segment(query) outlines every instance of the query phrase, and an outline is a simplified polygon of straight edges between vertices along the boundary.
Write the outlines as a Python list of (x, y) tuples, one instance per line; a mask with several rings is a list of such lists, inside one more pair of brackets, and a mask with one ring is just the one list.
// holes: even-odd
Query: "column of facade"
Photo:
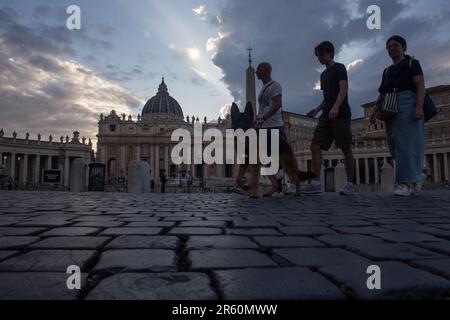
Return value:
[(40, 154), (38, 154), (36, 155), (35, 170), (34, 181), (35, 183), (39, 183), (40, 181), (39, 176), (40, 178)]
[(194, 153), (194, 145), (191, 145), (191, 167), (190, 172), (191, 170), (191, 174), (194, 178), (196, 176), (195, 171), (195, 165), (194, 158), (195, 160)]
[(158, 178), (160, 173), (160, 156), (159, 152), (160, 147), (158, 143), (156, 146), (155, 144), (155, 178)]
[(16, 171), (16, 155), (15, 153), (11, 153), (11, 161), (10, 174), (13, 179), (15, 179)]
[(356, 160), (355, 158), (356, 166), (356, 184), (359, 185), (361, 184), (360, 173), (359, 158), (357, 158)]
[(23, 168), (21, 176), (21, 180), (23, 186), (24, 185), (27, 183), (28, 171), (28, 161), (29, 157), (28, 154), (24, 154), (23, 157)]
[(375, 180), (375, 184), (378, 184), (379, 182), (379, 170), (378, 159), (376, 156), (374, 159), (374, 166)]
[(65, 157), (64, 172), (64, 186), (67, 187), (69, 186), (70, 167), (70, 157), (66, 156)]
[(438, 163), (437, 154), (434, 153), (433, 156), (433, 180), (434, 182), (438, 182), (440, 179), (440, 177), (438, 177)]
[(169, 174), (169, 146), (167, 145), (165, 145), (165, 149), (164, 164), (165, 166), (166, 174)]
[(3, 155), (1, 151), (0, 154), (0, 165), (3, 165), (4, 161), (3, 160)]
[(365, 184), (369, 184), (370, 183), (370, 179), (369, 164), (368, 158), (364, 158), (365, 170)]
[(155, 154), (155, 147), (152, 143), (149, 147), (150, 153), (149, 158), (150, 156), (150, 160), (151, 176), (155, 179), (156, 179), (155, 170), (155, 162), (154, 158)]
[(120, 173), (124, 176), (125, 176), (127, 171), (126, 168), (126, 147), (125, 145), (121, 145), (120, 148), (120, 167), (122, 172)]
[(139, 161), (141, 160), (141, 147), (139, 143), (136, 147), (136, 160)]
[(52, 169), (52, 157), (50, 154), (47, 158), (47, 167), (45, 168), (49, 169)]
[(449, 181), (448, 180), (450, 179), (449, 174), (449, 168), (448, 157), (447, 152), (444, 152), (443, 156), (444, 164), (444, 172), (445, 180)]

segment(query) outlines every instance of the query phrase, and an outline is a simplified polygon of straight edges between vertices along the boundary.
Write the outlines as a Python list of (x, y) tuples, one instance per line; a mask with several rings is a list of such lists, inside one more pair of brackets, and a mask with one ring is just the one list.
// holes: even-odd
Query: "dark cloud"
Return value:
[[(253, 46), (254, 65), (265, 60), (272, 63), (274, 71), (273, 77), (281, 82), (283, 89), (284, 106), (287, 110), (304, 113), (321, 101), (321, 92), (312, 90), (319, 79), (321, 67), (315, 58), (313, 48), (322, 40), (331, 40), (335, 45), (339, 60), (347, 64), (361, 58), (362, 62), (349, 71), (350, 89), (350, 99), (355, 116), (361, 115), (360, 104), (375, 98), (382, 71), (390, 62), (384, 48), (384, 42), (391, 34), (401, 34), (409, 40), (411, 53), (422, 62), (429, 85), (450, 83), (449, 63), (448, 63), (450, 43), (444, 32), (438, 35), (437, 30), (450, 30), (448, 0), (380, 1), (367, 0), (355, 1), (351, 0), (343, 1), (328, 0), (318, 1), (303, 1), (287, 0), (283, 1), (255, 0), (242, 1), (230, 0), (220, 13), (218, 19), (219, 31), (222, 36), (217, 43), (217, 51), (213, 59), (214, 64), (221, 68), (224, 73), (223, 80), (236, 100), (241, 102), (245, 94), (245, 81), (244, 70), (248, 67), (246, 47)], [(367, 7), (373, 4), (380, 5), (382, 12), (382, 30), (370, 30), (366, 27)]]
[[(112, 108), (121, 113), (134, 114), (142, 107), (143, 101), (132, 93), (71, 59), (71, 41), (64, 38), (64, 31), (60, 28), (47, 28), (43, 26), (32, 28), (22, 25), (18, 19), (18, 15), (10, 9), (1, 8), (0, 13), (0, 107), (1, 112), (0, 127), (4, 127), (7, 134), (13, 131), (21, 132), (40, 133), (47, 137), (50, 133), (55, 137), (68, 134), (78, 129), (82, 136), (90, 136), (95, 141), (95, 136), (97, 132), (97, 122), (100, 113), (108, 113)], [(138, 65), (128, 71), (132, 74), (143, 74)], [(78, 40), (89, 43), (93, 39), (82, 35)]]

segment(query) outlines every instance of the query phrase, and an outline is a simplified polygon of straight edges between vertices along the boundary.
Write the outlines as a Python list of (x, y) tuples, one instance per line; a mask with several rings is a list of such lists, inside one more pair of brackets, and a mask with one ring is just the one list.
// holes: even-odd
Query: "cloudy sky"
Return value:
[[(306, 1), (292, 0), (207, 0), (203, 1), (181, 0), (135, 0), (131, 1), (107, 0), (58, 0), (13, 1), (0, 0), (0, 125), (9, 137), (14, 129), (23, 136), (27, 133), (60, 136), (79, 130), (82, 136), (95, 138), (99, 113), (108, 113), (111, 109), (136, 116), (141, 110), (145, 102), (154, 95), (164, 74), (170, 94), (178, 100), (185, 114), (216, 119), (231, 101), (241, 102), (245, 88), (245, 70), (248, 64), (246, 48), (252, 46), (254, 63), (270, 61), (274, 69), (273, 77), (283, 85), (283, 109), (303, 114), (320, 103), (321, 93), (316, 88), (322, 67), (315, 60), (313, 47), (322, 40), (331, 40), (337, 48), (337, 60), (347, 65), (350, 82), (350, 100), (354, 117), (362, 116), (360, 105), (375, 97), (383, 68), (390, 63), (384, 48), (384, 41), (392, 34), (402, 34), (409, 42), (408, 52), (421, 61), (428, 86), (450, 83), (450, 0), (339, 0)], [(370, 30), (366, 27), (367, 7), (372, 4), (380, 5), (382, 17), (382, 30)], [(65, 26), (67, 16), (66, 7), (76, 3), (81, 9), (81, 30), (68, 30)]]

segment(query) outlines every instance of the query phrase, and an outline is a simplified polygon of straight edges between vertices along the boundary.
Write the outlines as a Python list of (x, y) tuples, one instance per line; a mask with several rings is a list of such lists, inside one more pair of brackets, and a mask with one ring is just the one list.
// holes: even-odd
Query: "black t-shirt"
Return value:
[(382, 94), (389, 93), (393, 92), (394, 88), (396, 88), (398, 92), (406, 91), (410, 90), (416, 92), (416, 87), (412, 78), (417, 75), (424, 75), (419, 61), (409, 56), (405, 56), (405, 58), (399, 64), (390, 66), (384, 70), (381, 84), (378, 91)]
[[(339, 63), (335, 63), (334, 65), (324, 71), (321, 75), (321, 89), (323, 93), (325, 105), (322, 111), (321, 119), (328, 119), (329, 113), (337, 99), (340, 90), (340, 86), (339, 82), (343, 80), (348, 81), (347, 72), (346, 68), (343, 64)], [(351, 118), (351, 112), (350, 107), (348, 101), (348, 96), (347, 94), (339, 109), (338, 118)]]

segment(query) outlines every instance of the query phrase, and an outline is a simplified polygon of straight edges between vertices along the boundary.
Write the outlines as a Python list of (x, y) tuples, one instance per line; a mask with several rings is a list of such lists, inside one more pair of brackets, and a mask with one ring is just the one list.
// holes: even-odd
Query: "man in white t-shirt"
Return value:
[(270, 135), (272, 130), (279, 130), (279, 134), (280, 140), (286, 141), (284, 126), (282, 115), (282, 89), (280, 84), (271, 78), (272, 67), (269, 63), (265, 62), (258, 65), (256, 72), (258, 79), (262, 81), (263, 85), (258, 96), (258, 105), (259, 103), (258, 113), (255, 122), (257, 127), (269, 130), (268, 131), (268, 141), (267, 145), (268, 149), (268, 155), (272, 154), (271, 153)]
[(258, 96), (258, 105), (259, 103), (258, 114), (256, 120), (257, 124), (262, 128), (269, 129), (278, 129), (282, 130), (284, 135), (284, 125), (282, 117), (282, 86), (277, 82), (272, 80), (271, 76), (272, 68), (269, 63), (262, 63), (257, 66), (256, 74), (259, 80), (263, 81), (263, 86)]

